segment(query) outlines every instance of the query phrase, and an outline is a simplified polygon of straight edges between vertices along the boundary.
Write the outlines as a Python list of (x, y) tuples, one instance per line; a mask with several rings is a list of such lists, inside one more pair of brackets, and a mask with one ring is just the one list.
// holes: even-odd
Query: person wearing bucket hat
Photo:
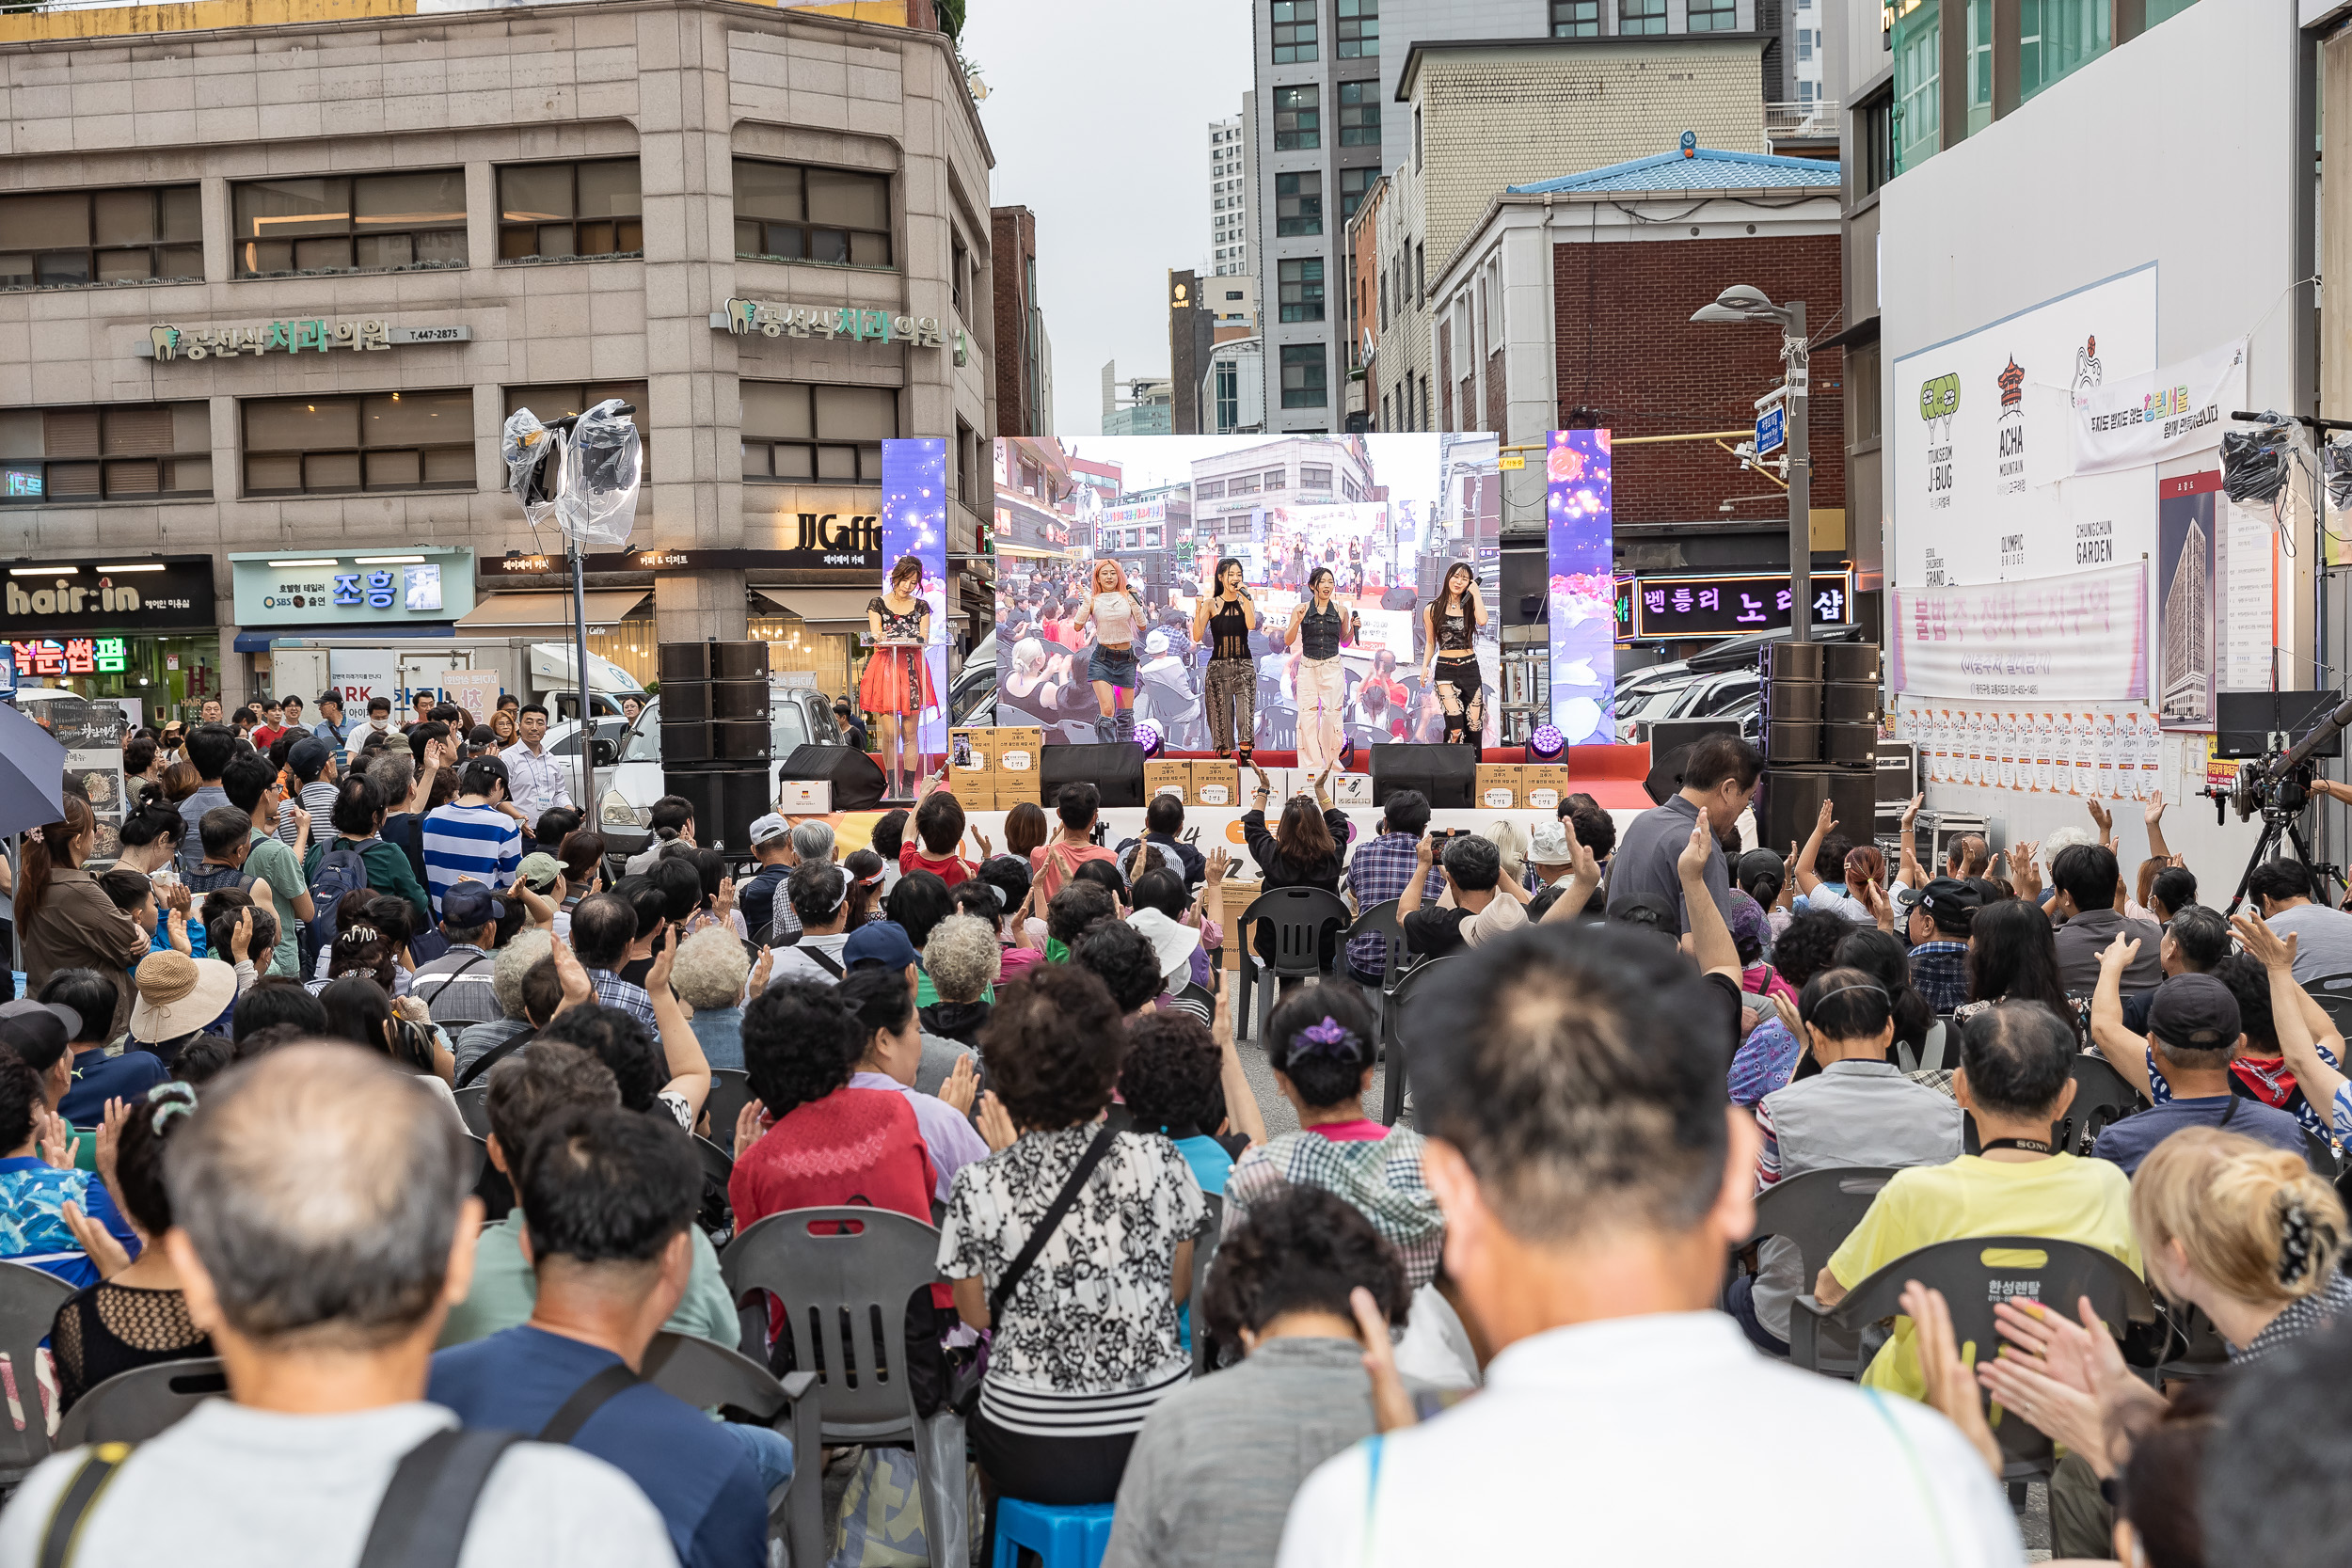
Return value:
[(1534, 894), (1571, 875), (1575, 859), (1569, 829), (1565, 821), (1556, 818), (1537, 825), (1531, 836), (1525, 860), (1530, 871), (1528, 891)]
[(237, 992), (237, 975), (232, 966), (215, 959), (196, 959), (174, 951), (149, 954), (134, 974), (135, 999), (129, 1025), (129, 1044), (155, 1055), (168, 1069), (187, 1041), (219, 1019), (233, 1005)]
[(2147, 1035), (2137, 1037), (2122, 1026), (2119, 1004), (2111, 1019), (2105, 1005), (2109, 988), (2104, 983), (2093, 1008), (2094, 1033), (2103, 1051), (2119, 1044), (2124, 1051), (2151, 1053), (2170, 1094), (2149, 1108), (2114, 1123), (2098, 1135), (2092, 1154), (2119, 1164), (2129, 1176), (2164, 1137), (2186, 1126), (2214, 1126), (2296, 1154), (2306, 1151), (2301, 1122), (2281, 1109), (2233, 1093), (2230, 1062), (2247, 1044), (2240, 1007), (2231, 988), (2218, 975), (2192, 973), (2170, 976), (2156, 990), (2149, 1009)]

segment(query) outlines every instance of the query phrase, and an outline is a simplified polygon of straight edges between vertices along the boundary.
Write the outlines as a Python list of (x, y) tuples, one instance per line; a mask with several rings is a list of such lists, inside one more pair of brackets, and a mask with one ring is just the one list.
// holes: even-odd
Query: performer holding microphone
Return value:
[(1243, 583), (1244, 568), (1238, 558), (1223, 558), (1216, 563), (1215, 594), (1202, 594), (1195, 609), (1192, 634), (1196, 644), (1215, 639), (1204, 682), (1204, 700), (1214, 746), (1219, 759), (1237, 755), (1242, 766), (1250, 765), (1255, 721), (1256, 665), (1250, 650), (1249, 634), (1257, 626), (1258, 610)]

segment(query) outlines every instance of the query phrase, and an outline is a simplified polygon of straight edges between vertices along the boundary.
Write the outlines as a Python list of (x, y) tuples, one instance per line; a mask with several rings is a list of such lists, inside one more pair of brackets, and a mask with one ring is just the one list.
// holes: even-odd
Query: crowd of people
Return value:
[[(722, 1248), (776, 1214), (856, 1204), (936, 1227), (936, 1280), (906, 1307), (909, 1414), (961, 1416), (988, 1528), (1003, 1501), (1109, 1509), (1111, 1564), (1445, 1562), (1525, 1556), (1530, 1527), (1613, 1560), (1694, 1562), (1722, 1554), (1725, 1517), (1772, 1521), (1738, 1549), (1767, 1563), (2021, 1562), (2008, 1479), (2020, 1422), (2058, 1446), (2043, 1467), (2054, 1555), (2154, 1568), (2338, 1562), (2352, 1541), (2330, 1487), (2352, 1426), (2328, 1380), (2352, 1360), (2334, 1145), (2352, 1133), (2342, 1034), (2313, 993), (2352, 928), (2294, 862), (2255, 868), (2256, 910), (2225, 920), (2151, 829), (2153, 867), (2127, 889), (2109, 823), (2055, 848), (1956, 841), (1940, 867), (1843, 842), (1826, 812), (1801, 852), (1740, 847), (1761, 759), (1727, 736), (1693, 747), (1679, 794), (1623, 827), (1583, 795), (1538, 828), (1433, 832), (1427, 799), (1398, 790), (1368, 832), (1312, 792), (1277, 803), (1262, 773), (1241, 829), (1260, 888), (1313, 887), (1396, 911), (1395, 937), (1325, 931), (1323, 976), (1283, 981), (1260, 1044), (1281, 1105), (1261, 1104), (1235, 1037), (1227, 953), (1265, 944), (1226, 897), (1236, 857), (1198, 848), (1171, 798), (1116, 843), (1090, 784), (1008, 814), (1000, 850), (942, 789), (877, 818), (755, 822), (748, 871), (698, 846), (691, 803), (660, 801), (652, 847), (608, 878), (604, 847), (565, 803), (524, 807), (498, 730), (434, 710), (313, 759), (291, 726), (263, 744), (223, 724), (153, 739), (166, 762), (100, 875), (87, 802), (26, 838), (14, 890), (31, 996), (0, 1007), (0, 1255), (64, 1280), (41, 1379), (9, 1369), (25, 1419), (51, 1421), (124, 1371), (217, 1355), (230, 1390), (139, 1445), (60, 1452), (25, 1477), (0, 1520), (0, 1563), (150, 1558), (160, 1520), (199, 1560), (342, 1561), (424, 1509), (467, 1561), (768, 1563), (775, 1502), (827, 1465), (769, 1424), (700, 1411), (660, 1387), (648, 1354), (661, 1334), (708, 1340), (792, 1370), (795, 1334), (728, 1290)], [(2089, 1301), (2004, 1299), (1994, 1345), (1960, 1343), (1952, 1302), (1900, 1271), (1923, 1247), (1986, 1235), (2076, 1243), (2143, 1280), (2166, 1310), (2153, 1330), (2104, 1320)], [(1859, 1165), (1884, 1184), (1820, 1266), (1758, 1225), (1759, 1202), (1799, 1177)], [(1796, 1331), (1887, 1274), (1906, 1288), (1849, 1383), (1794, 1366)], [(1388, 1037), (1410, 1042), (1408, 1114), (1392, 1127), (1366, 1113)], [(1381, 988), (1395, 964), (1435, 966), (1393, 1020)]]

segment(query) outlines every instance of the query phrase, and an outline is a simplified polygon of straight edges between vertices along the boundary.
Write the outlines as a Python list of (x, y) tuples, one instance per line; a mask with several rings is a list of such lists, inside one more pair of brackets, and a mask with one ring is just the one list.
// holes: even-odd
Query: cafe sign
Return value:
[(324, 355), (331, 350), (381, 351), (399, 345), (470, 341), (472, 328), (456, 323), (399, 326), (374, 316), (355, 321), (317, 319), (280, 320), (255, 325), (217, 326), (150, 325), (145, 341), (135, 347), (135, 356), (162, 361), (282, 353), (294, 355), (310, 350)]
[(961, 327), (946, 328), (937, 316), (915, 316), (853, 307), (809, 307), (730, 297), (723, 312), (712, 312), (709, 324), (739, 337), (755, 333), (771, 338), (786, 336), (884, 343), (902, 341), (920, 347), (948, 347), (952, 336), (956, 365), (966, 363), (969, 344)]

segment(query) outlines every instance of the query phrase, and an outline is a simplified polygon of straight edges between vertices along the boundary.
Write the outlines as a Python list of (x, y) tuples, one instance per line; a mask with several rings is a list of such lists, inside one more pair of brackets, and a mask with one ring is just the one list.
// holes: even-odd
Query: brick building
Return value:
[[(1449, 260), (1428, 271), (1438, 428), (1497, 431), (1509, 442), (1541, 442), (1547, 429), (1602, 424), (1622, 438), (1748, 430), (1757, 399), (1781, 382), (1778, 334), (1766, 327), (1692, 324), (1689, 316), (1734, 282), (1756, 285), (1774, 300), (1804, 299), (1814, 340), (1835, 333), (1840, 297), (1837, 164), (1694, 148), (1504, 190)], [(1692, 536), (1755, 534), (1761, 557), (1785, 534), (1786, 500), (1775, 483), (1736, 463), (1733, 437), (1627, 445), (1614, 453), (1614, 511), (1621, 542), (1671, 533), (1672, 558), (1651, 557), (1643, 565), (1762, 564), (1684, 548)], [(1815, 548), (1845, 550), (1840, 355), (1819, 347), (1810, 358)]]
[(994, 262), (993, 310), (998, 354), (994, 370), (999, 436), (1044, 436), (1052, 435), (1051, 353), (1036, 292), (1036, 216), (1026, 206), (992, 207), (990, 214)]

